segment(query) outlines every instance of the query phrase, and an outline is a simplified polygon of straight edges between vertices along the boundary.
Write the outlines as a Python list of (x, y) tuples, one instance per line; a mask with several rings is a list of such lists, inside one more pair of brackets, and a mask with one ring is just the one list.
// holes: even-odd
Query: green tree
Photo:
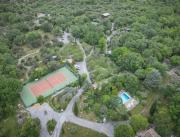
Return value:
[(46, 99), (42, 96), (38, 96), (37, 101), (38, 103), (42, 104), (45, 100)]
[(55, 128), (57, 122), (53, 119), (52, 119), (48, 121), (47, 124), (48, 131), (51, 136)]
[(26, 40), (28, 44), (35, 48), (41, 46), (42, 44), (42, 38), (39, 32), (33, 31), (32, 32), (28, 32), (26, 36)]
[(53, 28), (53, 25), (50, 23), (46, 22), (41, 25), (41, 29), (45, 32), (51, 32)]
[(87, 75), (85, 73), (80, 76), (79, 77), (79, 84), (81, 87), (87, 78)]
[(21, 85), (20, 81), (16, 80), (18, 79), (3, 77), (5, 76), (0, 76), (0, 109), (1, 107), (0, 112), (0, 119), (4, 117), (6, 117), (13, 114), (16, 111), (13, 108), (14, 104), (16, 104), (19, 98), (19, 92), (21, 89)]
[(113, 136), (118, 137), (134, 137), (135, 135), (133, 130), (131, 126), (129, 125), (119, 125), (115, 130), (115, 135)]
[(144, 82), (145, 86), (149, 88), (158, 88), (161, 82), (162, 78), (160, 73), (157, 69), (151, 68), (147, 68), (146, 71), (146, 76)]
[(180, 56), (175, 55), (171, 57), (171, 63), (174, 65), (180, 65)]
[(169, 137), (172, 133), (173, 129), (173, 125), (174, 126), (170, 115), (167, 109), (163, 108), (159, 109), (154, 115), (154, 123), (156, 126), (156, 130), (160, 135), (164, 137)]
[(47, 69), (46, 68), (38, 67), (40, 68), (36, 68), (32, 73), (30, 77), (31, 80), (38, 79), (45, 75), (47, 73)]
[(180, 93), (178, 92), (176, 93), (175, 93), (171, 99), (169, 109), (170, 107), (170, 111), (171, 117), (175, 124), (175, 132), (178, 136), (180, 133), (180, 118), (179, 120), (180, 114), (180, 102), (179, 104), (180, 100)]
[(103, 37), (101, 37), (98, 42), (98, 45), (102, 53), (103, 51), (104, 53), (104, 51), (106, 44), (106, 39)]
[(114, 79), (113, 82), (117, 88), (121, 82), (122, 86), (122, 88), (120, 85), (120, 89), (124, 88), (124, 89), (134, 95), (137, 93), (139, 87), (139, 83), (140, 84), (138, 79), (134, 74), (130, 73), (123, 73), (121, 74)]
[(13, 42), (17, 35), (18, 36), (22, 33), (20, 31), (16, 29), (11, 29), (13, 30), (8, 30), (6, 36), (12, 44), (12, 42)]
[(72, 26), (71, 29), (72, 34), (77, 40), (77, 38), (81, 38), (82, 37), (82, 33), (84, 33), (80, 30), (82, 29), (78, 26)]
[(138, 114), (139, 115), (133, 115), (130, 120), (130, 123), (133, 128), (135, 132), (139, 132), (138, 131), (146, 129), (148, 125), (148, 121), (146, 117), (143, 116)]
[(108, 95), (104, 95), (103, 94), (102, 99), (103, 104), (109, 105), (110, 101), (110, 96)]
[(145, 70), (143, 69), (140, 69), (136, 70), (135, 74), (140, 80), (144, 80), (145, 78)]
[(77, 116), (79, 112), (78, 105), (77, 107), (77, 102), (75, 102), (74, 107), (74, 114)]
[(123, 47), (119, 47), (121, 48), (115, 48), (112, 53), (112, 58), (117, 65), (123, 70), (136, 71), (138, 69), (142, 68), (144, 63), (144, 60), (140, 54), (138, 53), (133, 52), (128, 49), (129, 48)]
[(33, 119), (29, 118), (27, 119), (26, 120), (24, 124), (23, 123), (21, 130), (20, 128), (20, 133), (19, 137), (39, 137), (40, 135), (40, 123), (39, 119)]

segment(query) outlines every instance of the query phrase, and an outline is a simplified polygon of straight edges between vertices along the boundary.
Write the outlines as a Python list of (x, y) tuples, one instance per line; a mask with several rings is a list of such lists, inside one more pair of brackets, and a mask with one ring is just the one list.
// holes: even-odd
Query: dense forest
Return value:
[[(20, 94), (23, 84), (27, 82), (41, 77), (63, 65), (63, 61), (68, 58), (72, 57), (75, 63), (83, 60), (83, 54), (76, 43), (81, 42), (87, 54), (92, 50), (94, 54), (87, 59), (87, 65), (90, 72), (90, 77), (94, 83), (100, 83), (101, 87), (96, 89), (90, 88), (82, 95), (87, 98), (83, 100), (87, 105), (83, 108), (86, 113), (93, 112), (97, 119), (101, 119), (104, 117), (111, 121), (124, 120), (130, 119), (130, 125), (117, 127), (115, 137), (126, 137), (119, 131), (127, 131), (128, 137), (133, 137), (135, 133), (148, 127), (148, 125), (153, 125), (158, 133), (163, 137), (168, 137), (172, 135), (180, 136), (180, 36), (180, 2), (177, 0), (65, 0), (13, 0), (5, 1), (0, 1), (0, 102), (0, 137), (39, 137), (40, 124), (38, 119), (31, 119), (28, 115), (22, 124), (17, 123), (17, 116), (21, 110), (17, 105), (22, 103), (20, 99)], [(140, 103), (134, 111), (127, 112), (118, 100), (117, 93), (123, 89), (127, 91), (138, 99)], [(70, 44), (63, 48), (64, 44), (58, 41), (57, 37), (62, 36), (65, 32), (71, 33)], [(29, 51), (34, 51), (39, 54), (27, 59), (18, 60), (23, 56), (32, 53)], [(105, 12), (109, 12), (111, 16), (102, 20), (101, 14)], [(152, 100), (146, 114), (142, 108), (148, 104), (148, 100)], [(113, 30), (115, 34), (109, 42), (106, 37), (111, 35)], [(43, 17), (38, 17), (38, 13), (44, 13)], [(106, 53), (111, 50), (111, 54)], [(107, 78), (108, 83), (104, 82)], [(140, 116), (139, 111), (143, 112)]]

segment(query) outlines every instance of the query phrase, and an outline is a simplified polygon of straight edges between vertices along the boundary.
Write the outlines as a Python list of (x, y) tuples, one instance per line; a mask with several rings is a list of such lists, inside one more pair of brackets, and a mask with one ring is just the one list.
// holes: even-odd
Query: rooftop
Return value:
[(156, 131), (152, 128), (151, 128), (147, 130), (142, 132), (139, 132), (136, 137), (160, 137), (162, 136), (158, 135)]
[(110, 13), (103, 13), (102, 16), (106, 17), (110, 16)]

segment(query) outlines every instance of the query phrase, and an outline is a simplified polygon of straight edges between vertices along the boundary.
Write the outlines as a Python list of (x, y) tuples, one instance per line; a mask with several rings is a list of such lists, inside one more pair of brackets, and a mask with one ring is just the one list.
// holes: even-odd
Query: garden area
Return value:
[(56, 125), (56, 121), (53, 119), (51, 120), (49, 120), (47, 124), (48, 131), (51, 136), (54, 130)]
[(76, 89), (72, 87), (66, 87), (66, 88), (62, 90), (62, 92), (55, 96), (51, 97), (48, 98), (48, 102), (51, 107), (56, 111), (59, 112), (64, 111), (69, 103), (69, 102), (76, 93)]
[(73, 137), (71, 136), (76, 137), (81, 137), (79, 136), (84, 137), (107, 137), (106, 135), (102, 134), (101, 134), (90, 129), (79, 126), (75, 124), (69, 123), (64, 123), (62, 130), (62, 132), (61, 136), (64, 137)]

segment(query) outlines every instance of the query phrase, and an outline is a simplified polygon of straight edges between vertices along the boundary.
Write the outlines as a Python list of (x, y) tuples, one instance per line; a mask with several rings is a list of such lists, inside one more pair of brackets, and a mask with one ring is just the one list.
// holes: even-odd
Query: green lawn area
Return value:
[(47, 100), (47, 101), (52, 108), (57, 112), (60, 112), (62, 108), (64, 110), (65, 110), (70, 101), (75, 94), (76, 93), (76, 89), (71, 87), (66, 87), (61, 93), (53, 97), (49, 97)]
[(148, 116), (149, 116), (149, 112), (151, 107), (153, 103), (157, 97), (157, 94), (153, 92), (150, 92), (146, 99), (145, 103), (144, 104), (142, 103), (138, 104), (131, 112), (133, 115), (136, 114), (142, 113), (143, 115)]
[(83, 54), (78, 46), (73, 44), (67, 44), (69, 45), (64, 45), (65, 47), (61, 49), (59, 53), (63, 59), (66, 59), (71, 57), (76, 61), (82, 61), (83, 59)]
[(53, 132), (55, 128), (57, 122), (53, 119), (51, 120), (49, 120), (47, 124), (49, 134), (52, 135)]
[(90, 69), (90, 74), (91, 76), (96, 82), (101, 81), (104, 79), (106, 79), (114, 74), (117, 73), (117, 66), (108, 58), (104, 56), (94, 56), (89, 58), (87, 63), (88, 67), (89, 71)]
[(87, 96), (83, 95), (83, 97), (82, 95), (77, 103), (78, 103), (77, 107), (78, 105), (79, 114), (78, 112), (78, 117), (79, 117), (93, 121), (97, 122), (98, 121), (100, 120), (95, 114), (93, 111), (88, 111), (90, 110), (86, 111), (87, 107), (86, 109), (87, 102), (86, 104), (84, 101)]
[(75, 124), (69, 123), (64, 123), (62, 131), (61, 137), (107, 137), (106, 135), (98, 133), (98, 132), (91, 130), (87, 128), (82, 127)]
[[(13, 116), (9, 117), (6, 119), (4, 119), (1, 123), (0, 121), (0, 135), (0, 137), (2, 132), (2, 135), (5, 133), (7, 137), (15, 137), (18, 133), (17, 134), (17, 129), (18, 123), (17, 125), (16, 118), (14, 116), (12, 117)], [(1, 130), (1, 129), (3, 129), (5, 130)]]

